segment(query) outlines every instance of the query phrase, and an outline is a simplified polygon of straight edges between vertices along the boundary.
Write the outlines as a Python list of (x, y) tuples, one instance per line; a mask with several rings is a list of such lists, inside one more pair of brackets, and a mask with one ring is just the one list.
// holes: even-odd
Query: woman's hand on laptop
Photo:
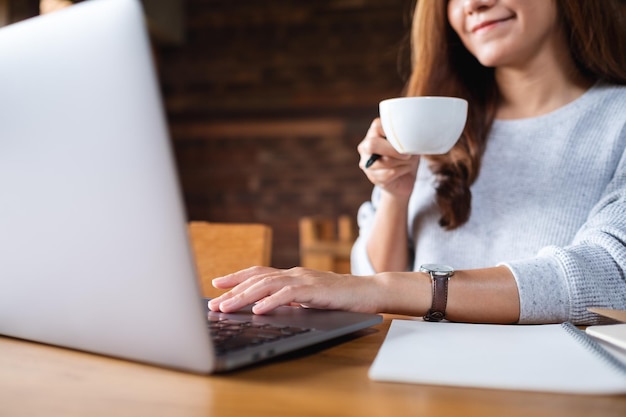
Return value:
[(356, 276), (310, 270), (305, 268), (279, 269), (267, 267), (254, 267), (218, 278), (212, 281), (214, 287), (222, 289), (232, 288), (231, 290), (209, 302), (209, 308), (214, 311), (232, 312), (254, 303), (253, 312), (257, 314), (267, 313), (280, 306), (297, 304), (310, 308), (341, 310), (375, 313), (382, 311), (386, 292), (384, 282), (379, 276)]

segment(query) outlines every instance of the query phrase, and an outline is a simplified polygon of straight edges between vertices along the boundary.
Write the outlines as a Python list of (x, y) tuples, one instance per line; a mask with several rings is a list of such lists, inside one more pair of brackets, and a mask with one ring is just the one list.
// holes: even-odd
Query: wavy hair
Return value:
[[(468, 220), (471, 212), (471, 186), (478, 176), (488, 134), (494, 119), (498, 102), (498, 90), (495, 81), (493, 68), (484, 67), (465, 47), (448, 22), (447, 13), (447, 1), (435, 0), (418, 0), (414, 12), (411, 36), (411, 59), (412, 71), (406, 87), (406, 96), (452, 96), (464, 98), (469, 102), (467, 123), (457, 144), (446, 155), (426, 156), (430, 168), (436, 177), (436, 201), (441, 213), (439, 225), (449, 230), (459, 227)], [(592, 80), (602, 80), (613, 83), (626, 84), (626, 1), (620, 0), (591, 1), (587, 0), (555, 0), (574, 62), (581, 74)]]

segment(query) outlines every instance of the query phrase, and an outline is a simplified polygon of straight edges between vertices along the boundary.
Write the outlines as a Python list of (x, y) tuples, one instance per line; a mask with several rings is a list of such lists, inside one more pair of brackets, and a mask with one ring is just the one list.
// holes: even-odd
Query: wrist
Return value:
[(380, 289), (378, 311), (385, 313), (399, 314), (413, 316), (423, 316), (427, 312), (431, 305), (432, 299), (432, 289), (431, 280), (429, 274), (421, 272), (386, 272), (379, 273), (374, 276), (377, 282), (377, 288)]
[(400, 208), (406, 210), (411, 194), (401, 194), (393, 193), (384, 188), (381, 188), (381, 193), (379, 202), (379, 206), (382, 205), (389, 206), (390, 208), (395, 207)]

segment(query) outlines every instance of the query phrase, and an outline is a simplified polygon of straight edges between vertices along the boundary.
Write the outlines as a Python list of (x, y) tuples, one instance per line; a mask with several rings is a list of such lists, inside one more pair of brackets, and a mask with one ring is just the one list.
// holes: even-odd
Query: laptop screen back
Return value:
[(138, 0), (91, 0), (51, 14), (31, 19), (0, 29), (0, 278), (0, 334), (202, 372), (210, 371), (213, 365), (211, 347), (206, 330), (206, 318), (194, 272), (192, 256), (189, 248), (185, 216), (142, 12)]

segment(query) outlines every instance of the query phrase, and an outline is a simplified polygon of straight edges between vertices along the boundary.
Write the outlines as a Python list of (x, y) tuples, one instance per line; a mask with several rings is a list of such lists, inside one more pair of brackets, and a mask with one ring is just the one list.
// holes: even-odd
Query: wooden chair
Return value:
[(331, 271), (339, 273), (350, 273), (350, 255), (352, 246), (356, 238), (356, 233), (351, 216), (341, 216), (337, 219), (312, 216), (301, 218), (299, 223), (300, 241), (300, 260), (301, 266), (324, 271)]
[(188, 224), (192, 249), (194, 254), (202, 292), (204, 297), (214, 297), (224, 292), (213, 287), (210, 281), (214, 278), (253, 266), (269, 266), (271, 262), (272, 230), (269, 226), (257, 223), (221, 223), (194, 221)]

